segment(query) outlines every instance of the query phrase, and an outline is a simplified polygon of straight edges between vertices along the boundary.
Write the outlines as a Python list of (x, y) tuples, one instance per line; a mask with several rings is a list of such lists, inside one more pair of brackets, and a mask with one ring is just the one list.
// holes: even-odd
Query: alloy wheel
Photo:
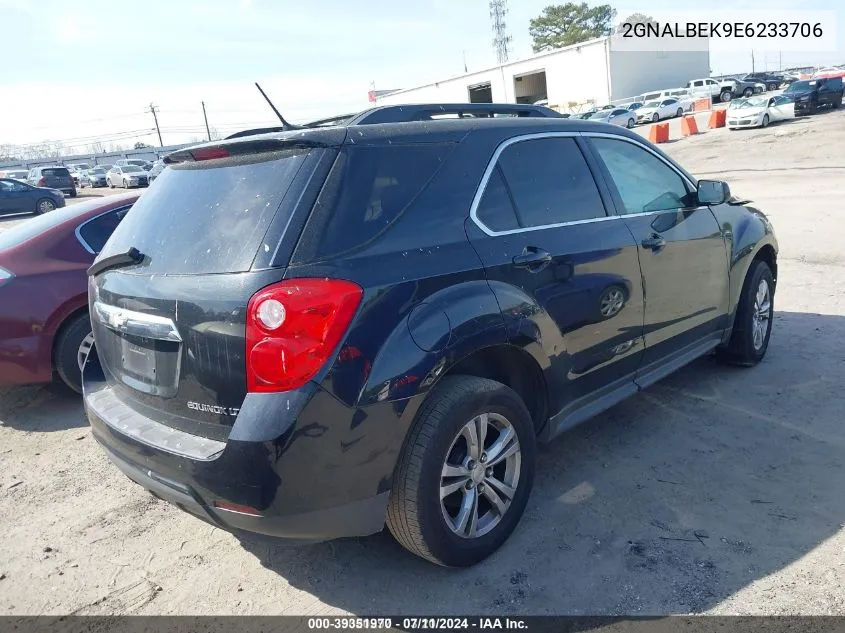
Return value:
[(38, 206), (39, 212), (44, 213), (51, 211), (55, 209), (55, 205), (51, 201), (47, 200), (42, 200)]
[(761, 350), (764, 344), (766, 335), (771, 317), (772, 306), (771, 301), (769, 284), (764, 278), (759, 283), (752, 312), (752, 340), (755, 350)]
[(600, 307), (600, 312), (603, 317), (608, 318), (615, 315), (620, 311), (624, 304), (624, 293), (618, 288), (614, 288), (607, 292), (602, 297)]
[(93, 346), (94, 342), (93, 332), (89, 332), (82, 341), (79, 346), (77, 353), (77, 361), (80, 371), (82, 371), (89, 352)]
[(478, 415), (464, 425), (452, 442), (441, 471), (440, 501), (443, 518), (451, 531), (459, 537), (469, 539), (480, 537), (488, 533), (497, 526), (510, 508), (519, 484), (522, 452), (516, 431), (508, 418), (493, 412)]

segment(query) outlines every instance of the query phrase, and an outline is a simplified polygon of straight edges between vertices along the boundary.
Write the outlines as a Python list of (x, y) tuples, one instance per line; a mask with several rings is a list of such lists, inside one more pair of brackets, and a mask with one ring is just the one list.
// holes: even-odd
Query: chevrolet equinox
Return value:
[(381, 107), (336, 121), (256, 131), (170, 153), (155, 185), (138, 200), (89, 269), (89, 302), (95, 342), (83, 374), (84, 403), (95, 437), (119, 469), (154, 494), (223, 529), (303, 542), (373, 534), (385, 526), (406, 549), (437, 564), (462, 567), (479, 562), (503, 544), (521, 519), (533, 484), (536, 442), (546, 442), (705, 354), (750, 367), (764, 358), (771, 333), (778, 247), (768, 218), (719, 181), (698, 180), (655, 146), (620, 126), (563, 117), (542, 106), (455, 104)]

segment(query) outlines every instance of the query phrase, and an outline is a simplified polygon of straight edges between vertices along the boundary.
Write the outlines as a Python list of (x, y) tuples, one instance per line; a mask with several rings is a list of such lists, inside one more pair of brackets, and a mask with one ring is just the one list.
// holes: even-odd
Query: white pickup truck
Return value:
[(754, 94), (765, 92), (765, 84), (731, 79), (721, 81), (717, 81), (711, 78), (689, 80), (686, 87), (692, 95), (699, 98), (708, 97), (725, 102), (731, 101), (732, 98), (740, 96), (748, 97)]

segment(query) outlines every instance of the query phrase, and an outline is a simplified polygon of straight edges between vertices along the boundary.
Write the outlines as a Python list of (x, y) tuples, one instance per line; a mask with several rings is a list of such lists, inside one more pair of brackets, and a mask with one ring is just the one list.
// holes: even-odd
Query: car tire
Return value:
[(78, 393), (82, 393), (81, 367), (81, 361), (90, 349), (93, 342), (89, 314), (85, 312), (64, 323), (57, 337), (54, 349), (54, 369), (63, 383), (72, 390)]
[[(732, 364), (750, 367), (760, 362), (766, 354), (770, 338), (773, 318), (775, 286), (771, 270), (765, 261), (758, 260), (753, 263), (746, 276), (736, 313), (731, 338), (727, 346), (718, 351), (721, 360)], [(762, 291), (765, 284), (765, 293)]]
[[(523, 401), (512, 389), (498, 382), (478, 377), (457, 375), (445, 377), (432, 391), (422, 406), (409, 433), (395, 472), (387, 510), (387, 525), (396, 540), (410, 552), (439, 565), (461, 567), (474, 565), (495, 552), (513, 532), (523, 513), (533, 484), (536, 440), (532, 419)], [(486, 432), (486, 441), (478, 442), (478, 431), (483, 427)], [(489, 463), (497, 462), (492, 468), (483, 465), (490, 451)], [(469, 437), (476, 437), (475, 449), (471, 449)], [(447, 489), (458, 486), (443, 496), (444, 480)]]
[(676, 117), (682, 117), (683, 115), (683, 108), (678, 108), (677, 112), (676, 113)]
[(753, 95), (754, 94), (754, 90), (752, 88), (748, 87), (749, 88), (745, 88), (743, 92), (743, 96), (747, 98)]
[(124, 187), (122, 188), (129, 189), (127, 181), (125, 179), (121, 182), (123, 182), (122, 186)]
[(56, 204), (51, 200), (47, 198), (39, 199), (36, 205), (36, 214), (41, 214), (46, 213), (52, 211), (56, 208)]
[(72, 198), (76, 198), (78, 194), (77, 190), (75, 189), (73, 189), (70, 194), (71, 199)]
[(655, 112), (652, 117), (652, 122), (659, 122), (660, 118), (659, 115), (660, 114)]
[(108, 185), (110, 189), (116, 188), (115, 187), (111, 179), (108, 180)]
[(634, 128), (635, 126), (635, 120), (632, 118), (630, 118), (627, 123), (627, 128), (630, 129)]
[(761, 121), (761, 127), (765, 128), (766, 127), (767, 127), (770, 121), (768, 114), (764, 114), (764, 115)]
[(732, 95), (731, 91), (727, 90), (725, 90), (720, 93), (720, 101), (724, 103), (726, 102), (730, 102), (732, 99)]

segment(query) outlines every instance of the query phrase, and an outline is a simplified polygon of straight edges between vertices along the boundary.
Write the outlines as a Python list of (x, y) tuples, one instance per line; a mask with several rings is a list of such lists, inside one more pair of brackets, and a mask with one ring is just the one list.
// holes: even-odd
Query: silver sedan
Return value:
[(107, 174), (107, 181), (110, 188), (119, 187), (127, 188), (136, 187), (145, 187), (149, 185), (148, 176), (148, 172), (135, 165), (123, 165), (112, 167)]
[(636, 122), (636, 113), (630, 110), (622, 108), (614, 108), (612, 109), (603, 109), (593, 114), (590, 118), (590, 120), (600, 121), (614, 124), (629, 128), (633, 128)]

